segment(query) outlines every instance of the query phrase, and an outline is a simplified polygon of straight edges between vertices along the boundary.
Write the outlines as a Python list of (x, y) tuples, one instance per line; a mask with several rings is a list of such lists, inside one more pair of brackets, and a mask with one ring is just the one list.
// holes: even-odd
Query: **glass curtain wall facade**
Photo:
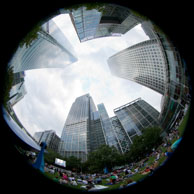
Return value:
[(162, 127), (166, 130), (168, 130), (175, 125), (176, 122), (181, 120), (181, 116), (184, 111), (185, 107), (190, 104), (190, 101), (188, 97), (190, 92), (188, 79), (186, 69), (186, 65), (183, 59), (181, 59), (180, 55), (176, 48), (163, 36), (163, 38), (160, 34), (161, 45), (163, 46), (166, 57), (168, 61), (167, 65), (168, 73), (168, 82), (165, 93), (161, 105), (161, 109), (160, 120)]
[(120, 148), (120, 150), (118, 150), (122, 153), (126, 153), (125, 152), (129, 151), (130, 147), (130, 146), (132, 142), (131, 142), (127, 132), (125, 130), (121, 124), (117, 116), (112, 117), (110, 118), (112, 125), (112, 127), (114, 131), (115, 132), (118, 139), (119, 144)]
[(113, 129), (112, 124), (105, 107), (103, 103), (97, 105), (99, 114), (102, 127), (105, 138), (105, 141), (107, 145), (116, 147), (117, 150), (120, 150), (119, 142), (115, 132)]
[(17, 72), (19, 73), (14, 73), (13, 76), (13, 81), (12, 86), (16, 85), (23, 82), (24, 81), (25, 73), (23, 72)]
[(118, 5), (111, 4), (107, 4), (99, 8), (98, 8), (90, 10), (85, 7), (81, 7), (77, 9), (70, 12), (70, 17), (75, 29), (79, 39), (81, 43), (82, 42), (96, 38), (111, 36), (120, 36), (128, 31), (134, 27), (141, 22), (142, 22), (142, 20), (131, 13), (129, 9)]
[(183, 111), (184, 112), (186, 107), (190, 104), (190, 92), (188, 74), (185, 62), (184, 61), (181, 57), (178, 51), (173, 45), (170, 40), (166, 37), (164, 33), (157, 28), (154, 24), (149, 21), (146, 21), (142, 23), (142, 28), (147, 35), (148, 35), (150, 39), (156, 38), (157, 39), (163, 53), (165, 57), (166, 61), (165, 66), (166, 64), (166, 85), (165, 89), (164, 94), (161, 101), (161, 111), (159, 119), (164, 130), (169, 130), (179, 119), (179, 122)]
[(73, 24), (77, 34), (80, 41), (81, 42), (88, 40), (89, 40), (93, 39), (97, 30), (99, 22), (100, 22), (101, 14), (100, 12), (94, 9), (90, 10), (87, 10), (86, 7), (81, 7), (76, 10), (73, 10), (70, 14), (70, 16), (72, 23)]
[(114, 110), (115, 115), (116, 115), (124, 129), (127, 133), (130, 141), (130, 143), (132, 143), (134, 138), (137, 134), (139, 136), (142, 134), (143, 130), (147, 128), (148, 127), (155, 126), (159, 126), (158, 118), (159, 116), (159, 112), (154, 108), (146, 102), (140, 98), (137, 99), (129, 103), (115, 109)]
[(42, 143), (40, 142), (44, 142), (48, 145), (46, 146), (56, 152), (58, 151), (58, 147), (59, 145), (60, 139), (56, 134), (54, 130), (47, 130), (49, 131), (37, 132), (34, 134), (34, 139), (40, 144)]
[(10, 98), (8, 102), (9, 107), (10, 106), (13, 106), (17, 103), (24, 97), (27, 92), (24, 84), (24, 80), (23, 82), (16, 85), (12, 87), (11, 91), (10, 92)]
[(145, 21), (141, 23), (141, 27), (145, 33), (149, 38), (150, 39), (157, 39), (158, 37), (154, 30), (153, 31), (153, 26), (151, 22), (147, 20), (148, 21)]
[(24, 83), (25, 79), (24, 81), (25, 73), (23, 72), (19, 72), (17, 73), (13, 73), (13, 81), (11, 89), (9, 93), (9, 103), (7, 104), (8, 106), (11, 105), (11, 106), (15, 105), (18, 101), (22, 99), (27, 92), (25, 88)]
[(153, 39), (145, 41), (132, 46), (117, 53), (109, 58), (107, 62), (108, 62), (109, 67), (112, 74), (121, 78), (127, 79), (133, 81), (137, 83), (145, 86), (163, 95), (165, 90), (166, 80), (166, 62), (165, 57), (161, 49), (161, 47), (157, 39)]
[(98, 111), (97, 111), (93, 113), (93, 121), (92, 119), (89, 132), (90, 136), (89, 134), (90, 144), (90, 151), (92, 152), (98, 149), (101, 145), (105, 145), (106, 144), (105, 139), (104, 133), (103, 132), (101, 123), (100, 118)]
[[(13, 67), (13, 72), (15, 73), (19, 72), (33, 69), (46, 68), (63, 68), (72, 63), (77, 61), (77, 57), (75, 55), (73, 48), (69, 42), (61, 31), (53, 21), (52, 20), (41, 26), (39, 31), (37, 33), (37, 38), (33, 40), (29, 46), (23, 45), (24, 46), (19, 46), (16, 52), (13, 57), (9, 63), (9, 67)], [(56, 63), (57, 59), (62, 59), (62, 63), (57, 62)]]
[(64, 126), (62, 133), (61, 140), (59, 148), (59, 153), (64, 156), (67, 157), (74, 156), (78, 158), (81, 158), (82, 161), (86, 161), (88, 152), (90, 152), (90, 131), (89, 133), (91, 123), (93, 119), (93, 114), (96, 110), (96, 108), (92, 98), (89, 94), (87, 94), (76, 98), (76, 99), (74, 103), (73, 103)]
[(104, 8), (102, 12), (101, 20), (100, 21), (97, 32), (96, 33), (95, 38), (110, 36), (120, 36), (123, 34), (124, 34), (140, 23), (142, 22), (142, 20), (134, 15), (128, 8), (113, 4), (107, 4)]

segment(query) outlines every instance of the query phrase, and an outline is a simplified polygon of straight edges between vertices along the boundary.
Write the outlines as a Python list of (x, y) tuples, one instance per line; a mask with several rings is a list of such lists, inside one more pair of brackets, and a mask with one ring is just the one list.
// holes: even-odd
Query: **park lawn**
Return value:
[(103, 186), (107, 186), (109, 187), (104, 189), (101, 191), (105, 191), (119, 189), (120, 187), (120, 185), (124, 182), (122, 182), (112, 185), (105, 185)]
[(153, 156), (149, 157), (149, 160), (147, 161), (147, 165), (149, 165), (149, 166), (153, 164), (155, 160), (155, 156)]
[(190, 107), (189, 107), (186, 114), (183, 119), (179, 127), (178, 126), (178, 130), (181, 137), (183, 134), (188, 120), (190, 111)]
[[(57, 175), (58, 177), (58, 173), (56, 173), (52, 174), (48, 172), (44, 172), (44, 174), (46, 177), (51, 179), (57, 183), (58, 183), (60, 182), (55, 179), (56, 177)], [(82, 184), (79, 184), (76, 186), (68, 184), (61, 184), (67, 187), (69, 187), (73, 189), (78, 189), (81, 190), (79, 189), (83, 190), (87, 190), (85, 188), (81, 188)]]
[(160, 147), (162, 148), (160, 148), (162, 152), (163, 153), (167, 152), (167, 148), (162, 146)]
[(43, 174), (48, 178), (52, 179), (57, 178), (55, 177), (59, 175), (56, 173), (52, 174), (48, 172), (44, 172)]
[(165, 156), (161, 156), (159, 160), (158, 161), (158, 166), (162, 165), (164, 162), (165, 160), (166, 162), (167, 157)]
[(149, 175), (149, 173), (145, 175), (139, 174), (141, 173), (137, 173), (131, 177), (132, 180), (137, 182), (140, 181)]

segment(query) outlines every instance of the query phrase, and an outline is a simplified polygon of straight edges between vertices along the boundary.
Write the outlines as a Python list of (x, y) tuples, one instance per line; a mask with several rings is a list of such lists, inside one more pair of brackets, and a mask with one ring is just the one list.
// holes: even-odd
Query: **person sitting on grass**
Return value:
[(113, 174), (112, 173), (110, 179), (112, 180), (112, 184), (115, 184), (116, 182), (116, 176)]
[(139, 173), (143, 175), (150, 173), (148, 172), (150, 172), (150, 168), (149, 167), (145, 167), (147, 168), (143, 171)]
[(71, 182), (72, 185), (77, 186), (78, 185), (76, 181), (75, 180), (74, 178)]
[(121, 184), (119, 188), (124, 188), (128, 187), (133, 184), (136, 183), (136, 182), (131, 179), (128, 179), (128, 180)]
[(94, 187), (95, 185), (94, 186), (93, 181), (91, 177), (88, 181), (88, 183), (86, 187), (87, 191), (88, 190)]
[(60, 181), (58, 180), (58, 176), (56, 176), (53, 180), (56, 182)]
[(59, 181), (60, 184), (68, 184), (68, 181), (64, 179), (61, 178)]
[(167, 152), (165, 152), (165, 157), (166, 155), (168, 159), (169, 158), (172, 156), (173, 152), (173, 151), (170, 146), (167, 148)]
[(102, 182), (102, 181), (101, 177), (97, 175), (96, 178), (95, 183), (97, 184), (101, 184)]
[(122, 189), (127, 187), (127, 184), (123, 183), (122, 183), (119, 188)]
[(113, 185), (113, 180), (110, 176), (110, 179), (105, 179), (108, 181), (110, 181), (104, 185)]
[(62, 179), (66, 180), (67, 182), (68, 180), (68, 178), (66, 174), (64, 172), (62, 175)]

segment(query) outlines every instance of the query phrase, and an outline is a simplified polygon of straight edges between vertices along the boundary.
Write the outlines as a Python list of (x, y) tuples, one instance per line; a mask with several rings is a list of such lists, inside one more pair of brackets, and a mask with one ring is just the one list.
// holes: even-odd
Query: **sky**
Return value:
[[(60, 137), (68, 114), (72, 104), (77, 97), (89, 93), (92, 97), (96, 106), (103, 102), (110, 117), (114, 116), (113, 108), (114, 109), (140, 97), (159, 111), (160, 111), (160, 104), (162, 95), (150, 89), (131, 81), (116, 77), (111, 74), (107, 63), (107, 59), (114, 54), (130, 46), (149, 39), (141, 28), (141, 25), (138, 25), (120, 37), (108, 37), (95, 39), (80, 43), (72, 23), (68, 14), (62, 14), (52, 19), (61, 30), (74, 48), (78, 61), (64, 68), (57, 68), (37, 69), (25, 71), (25, 85), (27, 92), (23, 99), (13, 106), (15, 112), (23, 125), (30, 134), (34, 135), (35, 132), (49, 130), (55, 130), (57, 135)], [(60, 58), (55, 62), (63, 63), (62, 59)]]

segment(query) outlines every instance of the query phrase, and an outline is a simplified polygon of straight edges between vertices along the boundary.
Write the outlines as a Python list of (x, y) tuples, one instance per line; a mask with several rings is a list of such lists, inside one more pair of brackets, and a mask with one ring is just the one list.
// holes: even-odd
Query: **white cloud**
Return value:
[[(149, 39), (144, 33), (139, 25), (134, 28), (121, 37), (115, 37), (101, 38), (80, 43), (68, 15), (63, 14), (53, 19), (61, 29), (65, 35), (70, 41), (76, 52), (79, 60), (65, 68), (57, 69), (39, 69), (26, 71), (25, 83), (27, 92), (23, 100), (14, 106), (14, 109), (19, 118), (28, 131), (33, 135), (35, 131), (40, 131), (54, 129), (60, 137), (67, 116), (71, 106), (75, 99), (83, 94), (90, 93), (94, 100), (95, 104), (104, 103), (110, 117), (113, 116), (113, 109), (125, 104), (139, 97), (141, 97), (149, 103), (159, 110), (161, 95), (158, 94), (149, 89), (139, 85), (133, 82), (112, 76), (110, 72), (106, 60), (112, 55), (119, 51), (139, 42)], [(54, 59), (56, 63), (63, 63), (62, 59), (58, 58)], [(45, 53), (45, 58), (48, 57)], [(44, 61), (40, 61), (42, 64)]]

